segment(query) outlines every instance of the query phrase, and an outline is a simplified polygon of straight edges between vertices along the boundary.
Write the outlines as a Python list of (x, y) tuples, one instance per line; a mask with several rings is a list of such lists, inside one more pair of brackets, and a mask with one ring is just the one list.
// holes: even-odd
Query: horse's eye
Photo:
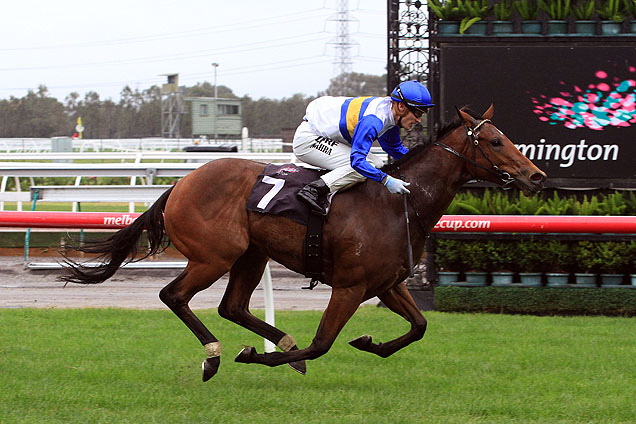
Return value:
[(498, 147), (502, 146), (502, 143), (500, 139), (496, 138), (490, 141), (490, 144), (494, 147)]

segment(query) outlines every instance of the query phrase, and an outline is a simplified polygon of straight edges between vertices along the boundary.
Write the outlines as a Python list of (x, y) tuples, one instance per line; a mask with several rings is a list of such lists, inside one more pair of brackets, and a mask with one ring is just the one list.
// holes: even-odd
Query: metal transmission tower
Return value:
[(161, 97), (162, 113), (161, 117), (162, 137), (167, 138), (180, 138), (180, 125), (181, 115), (184, 114), (184, 107), (182, 98), (179, 92), (178, 78), (178, 74), (163, 74), (167, 76), (167, 83), (162, 85), (161, 92)]
[(348, 80), (352, 71), (352, 66), (353, 62), (351, 56), (351, 50), (357, 43), (351, 41), (349, 33), (349, 23), (357, 20), (350, 17), (348, 5), (348, 0), (339, 0), (338, 13), (328, 20), (337, 23), (337, 35), (335, 41), (328, 42), (336, 48), (334, 63), (337, 75), (339, 82), (338, 87), (340, 92), (333, 94), (346, 95), (345, 91), (348, 84)]

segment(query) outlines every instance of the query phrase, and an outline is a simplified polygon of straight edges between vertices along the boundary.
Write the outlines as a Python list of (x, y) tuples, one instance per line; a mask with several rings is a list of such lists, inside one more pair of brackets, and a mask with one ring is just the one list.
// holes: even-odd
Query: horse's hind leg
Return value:
[(389, 309), (403, 317), (411, 323), (411, 328), (406, 334), (386, 343), (372, 343), (372, 337), (368, 335), (362, 336), (350, 342), (350, 345), (364, 351), (370, 352), (382, 357), (387, 357), (409, 344), (422, 338), (426, 330), (427, 323), (403, 282), (394, 288), (379, 296), (380, 299)]
[(186, 325), (199, 340), (206, 350), (207, 358), (203, 363), (203, 381), (207, 381), (216, 374), (220, 363), (221, 344), (188, 307), (189, 302), (195, 294), (209, 287), (217, 280), (226, 273), (229, 267), (215, 266), (203, 263), (197, 263), (190, 261), (187, 267), (179, 276), (160, 291), (159, 297)]
[(270, 366), (274, 366), (310, 359), (314, 359), (326, 353), (330, 348), (341, 330), (357, 309), (360, 304), (364, 299), (366, 289), (362, 284), (345, 288), (333, 288), (331, 298), (327, 307), (324, 312), (319, 326), (311, 345), (304, 349), (260, 354), (252, 347), (246, 347), (240, 352), (234, 361), (246, 363), (258, 363)]
[[(224, 296), (219, 306), (218, 312), (223, 317), (269, 340), (278, 346), (282, 351), (298, 350), (293, 338), (287, 334), (254, 316), (249, 310), (249, 304), (251, 296), (258, 285), (268, 260), (267, 256), (261, 253), (254, 248), (250, 247), (243, 256), (239, 258), (231, 268), (229, 282)], [(306, 366), (304, 360), (288, 364), (301, 374), (306, 374)]]

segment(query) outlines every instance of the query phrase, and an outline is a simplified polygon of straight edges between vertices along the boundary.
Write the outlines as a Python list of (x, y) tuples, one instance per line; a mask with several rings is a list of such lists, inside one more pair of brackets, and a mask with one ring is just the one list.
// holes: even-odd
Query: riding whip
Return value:
[(407, 242), (407, 247), (409, 264), (410, 278), (414, 277), (413, 255), (412, 250), (410, 234), (410, 229), (408, 212), (407, 203), (407, 198), (408, 194), (403, 192), (404, 208), (406, 226)]

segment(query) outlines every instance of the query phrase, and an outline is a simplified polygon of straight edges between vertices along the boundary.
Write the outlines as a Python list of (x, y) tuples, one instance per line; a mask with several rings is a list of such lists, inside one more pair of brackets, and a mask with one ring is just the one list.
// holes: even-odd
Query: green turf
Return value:
[[(405, 321), (385, 309), (366, 307), (357, 312), (327, 355), (308, 363), (308, 375), (302, 376), (285, 366), (272, 368), (234, 363), (232, 359), (244, 344), (263, 349), (263, 339), (221, 318), (212, 310), (197, 312), (224, 345), (220, 372), (210, 381), (202, 384), (200, 364), (205, 353), (192, 334), (168, 311), (139, 311), (108, 309), (55, 310), (0, 309), (0, 423), (100, 422), (105, 423), (204, 423), (515, 423), (626, 423), (636, 421), (636, 318), (579, 317), (541, 317), (475, 314), (426, 313), (430, 325), (424, 339), (386, 359), (352, 349), (346, 342), (366, 332), (381, 342), (407, 331)], [(320, 312), (277, 312), (277, 325), (292, 334), (301, 347), (310, 343), (320, 318)]]

